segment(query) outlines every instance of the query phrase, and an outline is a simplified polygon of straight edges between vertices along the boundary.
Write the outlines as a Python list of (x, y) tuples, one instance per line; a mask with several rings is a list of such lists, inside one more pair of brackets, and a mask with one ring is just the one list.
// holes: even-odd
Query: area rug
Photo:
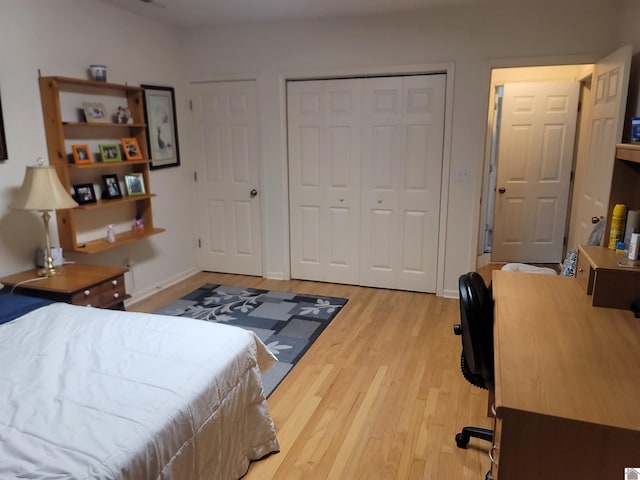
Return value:
[(265, 394), (269, 396), (348, 301), (344, 298), (321, 296), (281, 291), (273, 291), (214, 284), (206, 284), (177, 301), (156, 312), (163, 315), (180, 316), (209, 321), (225, 323), (254, 331), (278, 359), (277, 363), (262, 375)]

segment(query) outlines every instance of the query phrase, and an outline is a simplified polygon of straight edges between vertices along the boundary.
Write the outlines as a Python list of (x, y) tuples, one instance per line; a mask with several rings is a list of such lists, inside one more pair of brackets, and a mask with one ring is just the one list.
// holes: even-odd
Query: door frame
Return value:
[(404, 66), (345, 69), (324, 69), (316, 71), (292, 72), (280, 72), (279, 77), (281, 124), (282, 138), (280, 139), (282, 151), (287, 155), (283, 164), (282, 175), (284, 203), (288, 206), (283, 227), (286, 231), (282, 238), (286, 238), (286, 248), (288, 262), (286, 275), (288, 280), (291, 275), (290, 252), (289, 184), (288, 176), (289, 160), (287, 133), (287, 96), (286, 89), (287, 81), (294, 80), (322, 80), (326, 79), (383, 76), (446, 74), (446, 82), (444, 130), (441, 182), (441, 197), (439, 213), (438, 251), (436, 279), (436, 295), (443, 296), (445, 275), (444, 267), (446, 255), (447, 222), (451, 161), (453, 113), (453, 97), (455, 74), (455, 63), (439, 63), (435, 64), (409, 65)]
[[(593, 66), (601, 56), (599, 53), (589, 55), (574, 55), (552, 58), (530, 58), (496, 59), (489, 61), (485, 64), (486, 73), (488, 81), (487, 110), (483, 164), (483, 180), (480, 199), (477, 203), (475, 218), (477, 219), (475, 239), (476, 238), (474, 261), (470, 264), (472, 268), (491, 262), (489, 254), (484, 254), (484, 241), (483, 237), (484, 225), (487, 217), (485, 208), (486, 200), (496, 192), (489, 192), (489, 170), (491, 165), (492, 145), (492, 137), (495, 125), (494, 124), (493, 106), (495, 99), (495, 87), (500, 83), (493, 80), (493, 70), (500, 69), (507, 69), (572, 66), (577, 68), (582, 66), (582, 72), (576, 76), (575, 80), (582, 83), (586, 76), (590, 75), (589, 68), (593, 69)], [(567, 224), (565, 234), (568, 233), (571, 212), (572, 192), (570, 191), (569, 203), (567, 213)], [(584, 125), (583, 119), (578, 117), (576, 137), (579, 137)], [(575, 174), (575, 165), (578, 142), (576, 141), (574, 148), (574, 157), (572, 170)], [(573, 180), (569, 188), (573, 189)], [(521, 78), (519, 81), (528, 81)], [(579, 89), (583, 90), (582, 84)], [(538, 79), (534, 78), (529, 81)]]

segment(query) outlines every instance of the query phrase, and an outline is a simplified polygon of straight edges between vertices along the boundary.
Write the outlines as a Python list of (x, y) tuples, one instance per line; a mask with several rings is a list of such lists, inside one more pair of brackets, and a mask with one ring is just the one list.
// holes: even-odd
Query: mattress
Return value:
[(0, 478), (59, 479), (237, 479), (245, 474), (251, 462), (279, 449), (275, 430), (262, 389), (260, 372), (275, 363), (275, 358), (253, 332), (234, 327), (196, 320), (149, 314), (113, 311), (55, 303), (39, 307), (0, 326)]

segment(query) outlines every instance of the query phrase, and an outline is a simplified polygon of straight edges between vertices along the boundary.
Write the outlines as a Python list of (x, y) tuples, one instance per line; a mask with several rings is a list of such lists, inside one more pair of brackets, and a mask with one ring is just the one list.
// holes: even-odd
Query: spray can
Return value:
[(610, 233), (608, 249), (616, 250), (616, 244), (623, 239), (624, 231), (624, 224), (626, 213), (626, 205), (622, 204), (616, 204), (614, 208), (612, 213)]

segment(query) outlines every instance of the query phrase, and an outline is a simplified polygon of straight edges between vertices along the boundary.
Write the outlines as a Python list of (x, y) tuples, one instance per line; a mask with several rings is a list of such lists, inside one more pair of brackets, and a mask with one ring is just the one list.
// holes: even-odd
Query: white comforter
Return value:
[(210, 480), (239, 478), (247, 471), (249, 459), (257, 459), (278, 449), (274, 428), (263, 393), (259, 369), (267, 369), (276, 360), (253, 333), (239, 328), (190, 319), (128, 312), (117, 312), (53, 303), (0, 326), (0, 479), (161, 479)]

